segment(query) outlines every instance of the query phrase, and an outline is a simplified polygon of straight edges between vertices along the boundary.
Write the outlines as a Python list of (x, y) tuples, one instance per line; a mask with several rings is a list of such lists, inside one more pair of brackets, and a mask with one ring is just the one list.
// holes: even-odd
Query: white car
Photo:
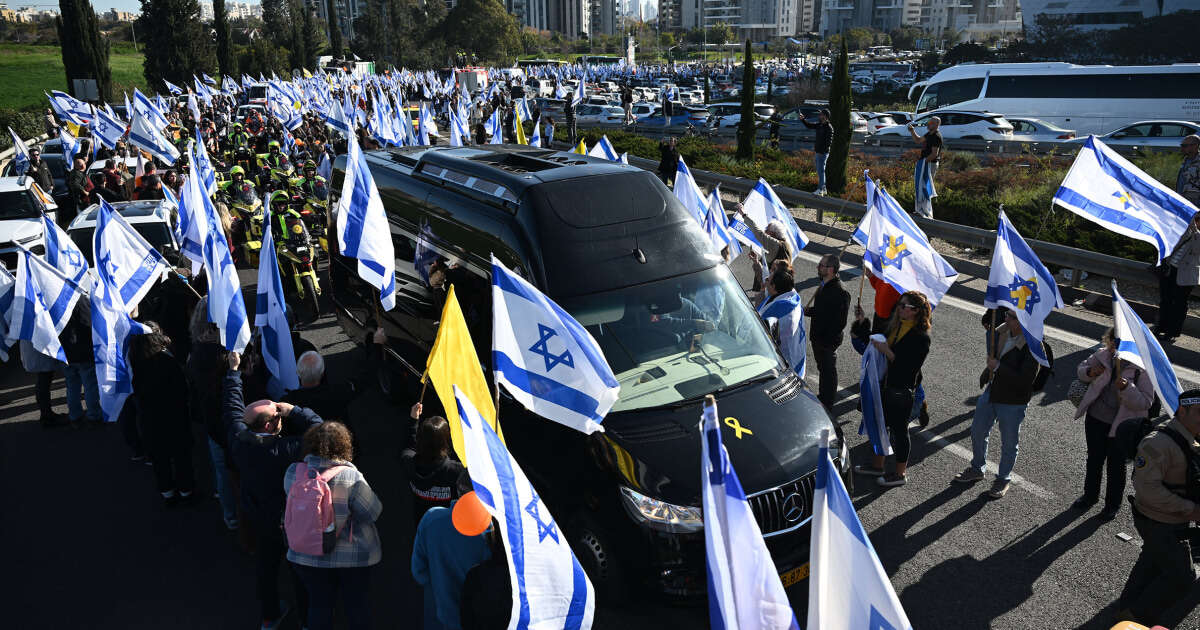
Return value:
[(898, 123), (889, 115), (884, 113), (866, 112), (856, 112), (863, 118), (867, 127), (867, 133), (871, 134), (888, 127), (894, 126)]
[[(1130, 148), (1141, 147), (1168, 148), (1177, 148), (1182, 138), (1188, 135), (1200, 133), (1200, 124), (1188, 121), (1166, 120), (1150, 120), (1137, 122), (1097, 137), (1109, 146)], [(1087, 138), (1077, 138), (1072, 142), (1083, 142)]]
[(869, 127), (867, 119), (858, 112), (852, 110), (850, 120), (852, 128), (852, 134), (858, 134), (865, 135), (869, 133)]
[(896, 124), (903, 125), (914, 119), (916, 115), (914, 112), (910, 112), (895, 110), (890, 110), (883, 113), (892, 117)]
[(581, 105), (577, 108), (576, 119), (578, 124), (620, 124), (624, 122), (624, 110), (620, 107), (596, 105), (586, 105)]
[(15, 274), (19, 251), (18, 244), (38, 255), (44, 255), (45, 251), (44, 226), (42, 220), (43, 213), (52, 221), (56, 220), (57, 206), (50, 195), (42, 191), (31, 177), (2, 177), (0, 181), (0, 263)]
[(1012, 140), (1030, 142), (1059, 142), (1077, 137), (1075, 131), (1063, 129), (1045, 121), (1034, 118), (1005, 118), (1013, 127), (1013, 135)]
[(878, 130), (873, 137), (900, 136), (909, 136), (908, 126), (916, 128), (919, 135), (923, 135), (929, 119), (937, 115), (941, 120), (940, 132), (943, 139), (990, 140), (1013, 140), (1013, 126), (1000, 114), (995, 113), (954, 110), (938, 110), (923, 114), (906, 125), (897, 125)]
[(656, 115), (656, 112), (661, 112), (661, 106), (656, 104), (653, 102), (640, 102), (632, 104), (632, 112), (636, 120), (641, 120)]
[[(162, 200), (144, 200), (140, 201), (115, 202), (110, 205), (153, 247), (161, 253), (168, 254), (178, 251), (179, 246), (174, 237), (173, 227), (178, 221), (176, 207), (172, 204)], [(98, 204), (94, 204), (78, 214), (67, 228), (67, 233), (88, 260), (89, 264), (94, 266), (92, 246)]]

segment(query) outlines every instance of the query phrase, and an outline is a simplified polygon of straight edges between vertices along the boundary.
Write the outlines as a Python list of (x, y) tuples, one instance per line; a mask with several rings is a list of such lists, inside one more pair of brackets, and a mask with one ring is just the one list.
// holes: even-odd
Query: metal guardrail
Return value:
[[(1147, 263), (1037, 240), (1026, 239), (1043, 263), (1072, 270), (1071, 281), (1077, 285), (1081, 270), (1114, 278), (1120, 281), (1157, 286), (1158, 278), (1151, 273)], [(990, 250), (995, 246), (996, 231), (914, 216), (915, 221), (930, 238), (939, 238), (954, 244)], [(825, 212), (860, 219), (867, 213), (865, 204), (835, 198), (819, 196), (808, 192), (786, 187), (773, 187), (782, 201), (791, 206), (812, 208), (818, 210), (818, 221), (823, 222)], [(709, 185), (719, 184), (724, 191), (746, 194), (755, 186), (755, 181), (727, 175), (693, 169), (692, 173), (698, 183)], [(655, 170), (658, 162), (630, 155), (630, 164), (648, 170)]]
[[(952, 150), (994, 154), (1036, 154), (1043, 155), (1052, 153), (1067, 156), (1071, 156), (1077, 153), (1082, 144), (1077, 142), (1057, 141), (1036, 142), (1016, 140), (944, 139), (945, 149)], [(916, 148), (911, 138), (906, 135), (873, 135), (865, 137), (863, 144), (867, 146), (880, 147), (902, 147), (906, 149)], [(1175, 147), (1108, 145), (1115, 150), (1125, 156), (1138, 156), (1156, 152), (1177, 151)]]

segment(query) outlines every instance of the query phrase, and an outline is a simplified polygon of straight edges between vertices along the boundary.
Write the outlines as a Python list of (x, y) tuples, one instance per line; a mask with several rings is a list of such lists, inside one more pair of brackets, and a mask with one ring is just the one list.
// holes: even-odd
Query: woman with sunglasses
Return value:
[[(880, 386), (884, 419), (888, 430), (896, 461), (894, 473), (886, 473), (884, 469), (885, 456), (875, 455), (872, 464), (855, 466), (855, 471), (860, 474), (876, 476), (878, 485), (886, 487), (900, 486), (906, 484), (906, 470), (911, 448), (908, 426), (917, 384), (920, 380), (921, 368), (928, 355), (930, 346), (931, 306), (923, 293), (911, 291), (901, 295), (884, 332), (885, 341), (870, 341), (887, 360), (887, 368)], [(861, 307), (856, 307), (856, 320), (853, 332), (865, 343), (870, 329)]]

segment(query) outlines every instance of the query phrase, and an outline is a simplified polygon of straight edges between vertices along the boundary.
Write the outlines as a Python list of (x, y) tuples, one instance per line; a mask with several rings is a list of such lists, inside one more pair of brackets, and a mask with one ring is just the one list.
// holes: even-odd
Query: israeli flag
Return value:
[(1114, 232), (1149, 243), (1157, 249), (1159, 263), (1168, 256), (1183, 234), (1197, 208), (1180, 195), (1141, 170), (1093, 136), (1088, 137), (1056, 193), (1052, 202)]
[(802, 302), (798, 293), (792, 289), (786, 292), (765, 300), (757, 309), (760, 316), (769, 325), (777, 325), (779, 347), (785, 358), (802, 379), (806, 374), (806, 335)]
[(30, 342), (36, 351), (65, 363), (67, 359), (58, 338), (68, 321), (78, 298), (85, 294), (84, 290), (42, 259), (22, 247), (18, 256), (18, 264), (12, 305), (9, 315), (8, 340), (25, 340)]
[[(130, 279), (141, 274), (120, 267), (121, 263), (113, 264), (102, 262), (95, 267), (97, 281), (91, 296), (91, 319), (93, 348), (101, 409), (106, 422), (116, 422), (126, 399), (132, 391), (132, 374), (128, 361), (129, 335), (148, 333), (149, 329), (131, 318), (129, 314), (146, 291), (140, 288), (126, 292), (135, 303), (127, 305), (122, 299), (122, 289), (135, 287), (136, 283), (131, 284)], [(124, 230), (132, 231), (127, 224), (117, 222), (121, 218), (103, 202), (98, 212), (96, 228), (93, 234), (93, 250), (99, 260), (108, 261), (115, 254), (120, 259), (128, 254), (121, 249), (131, 244)], [(152, 283), (150, 278), (142, 276), (146, 281), (146, 290)], [(114, 276), (113, 271), (120, 272), (120, 276)], [(128, 259), (137, 260), (135, 254)]]
[(707, 213), (707, 204), (704, 196), (682, 156), (678, 160), (677, 169), (674, 181), (673, 190), (675, 196), (683, 206), (689, 212), (699, 225), (703, 226), (704, 220)]
[(72, 165), (74, 157), (79, 153), (80, 145), (78, 139), (73, 136), (65, 126), (59, 128), (59, 138), (62, 145), (66, 165)]
[(565, 535), (515, 459), (456, 384), (453, 388), (461, 420), (467, 466), (476, 495), (496, 521), (505, 544), (512, 587), (512, 606), (508, 630), (547, 629), (589, 630), (592, 626), (596, 602), (592, 585), (572, 551)]
[(589, 156), (602, 158), (615, 162), (620, 162), (620, 156), (605, 134), (593, 147), (588, 154)]
[[(860, 364), (860, 397), (862, 401), (862, 419), (858, 431), (859, 435), (867, 434), (875, 454), (881, 456), (889, 456), (893, 454), (883, 413), (880, 384), (887, 370), (887, 360), (873, 344), (868, 344), (862, 356)], [(886, 342), (886, 338), (881, 333), (870, 336), (871, 341)]]
[(783, 236), (794, 256), (798, 256), (800, 251), (806, 247), (809, 242), (807, 235), (798, 227), (789, 209), (779, 198), (771, 186), (761, 177), (755, 186), (743, 201), (743, 214), (761, 231), (765, 231), (769, 223), (773, 221), (779, 222), (783, 228)]
[(216, 85), (217, 81), (205, 73), (202, 72), (201, 75), (204, 81), (209, 84)]
[(567, 97), (567, 93), (561, 83), (557, 83), (555, 87), (554, 94), (554, 98), (559, 99), (564, 99)]
[(422, 102), (419, 109), (418, 128), (418, 136), (422, 145), (430, 145), (429, 137), (433, 126), (432, 116), (425, 102)]
[(13, 142), (14, 155), (13, 160), (13, 169), (19, 178), (24, 176), (30, 164), (30, 151), (26, 143), (9, 127), (8, 129), (12, 138)]
[(739, 242), (742, 247), (748, 248), (757, 253), (761, 257), (763, 256), (765, 249), (755, 236), (746, 221), (745, 216), (738, 212), (731, 217), (729, 223), (729, 233)]
[[(210, 197), (216, 193), (216, 174), (199, 128), (197, 125), (194, 129), (193, 161), (194, 171), (199, 178), (203, 191)], [(284, 132), (285, 141), (291, 138), (291, 133)], [(294, 138), (291, 142), (294, 146)]]
[(134, 109), (126, 111), (131, 121), (139, 117), (143, 118), (150, 122), (151, 126), (160, 131), (164, 130), (169, 126), (169, 122), (166, 118), (160, 106), (152, 102), (135, 87), (132, 104)]
[(168, 90), (172, 95), (178, 96), (184, 94), (184, 90), (168, 81), (164, 77), (163, 82)]
[(594, 338), (582, 325), (524, 279), (508, 270), (494, 255), (492, 261), (493, 333), (494, 376), (523, 406), (541, 416), (588, 434), (602, 430), (603, 419), (618, 397), (620, 386)]
[(61, 91), (52, 91), (46, 95), (53, 110), (63, 121), (78, 125), (84, 124), (91, 118), (91, 107), (87, 104), (77, 100)]
[(516, 107), (521, 116), (522, 120), (531, 120), (533, 117), (532, 113), (528, 105), (528, 98), (520, 98), (516, 103)]
[(178, 206), (180, 240), (179, 242), (180, 250), (184, 256), (193, 261), (192, 269), (195, 274), (204, 263), (204, 247), (209, 229), (208, 225), (210, 213), (208, 206), (212, 203), (203, 191), (198, 176), (192, 175), (184, 179)]
[[(529, 146), (539, 147), (539, 148), (543, 146), (543, 140), (541, 134), (541, 118), (540, 113), (534, 125), (532, 133), (529, 139)], [(549, 145), (548, 140), (546, 144), (547, 148)]]
[(486, 123), (487, 131), (490, 135), (490, 144), (503, 144), (503, 126), (501, 114), (501, 110), (496, 108)]
[(450, 146), (464, 146), (464, 139), (469, 137), (466, 131), (463, 121), (455, 111), (451, 110), (448, 117), (450, 128)]
[(395, 258), (390, 226), (379, 193), (364, 156), (355, 138), (351, 135), (348, 139), (348, 151), (346, 163), (346, 173), (337, 209), (337, 232), (340, 252), (345, 256), (358, 259), (358, 272), (361, 278), (380, 290), (380, 300), (384, 310), (389, 311), (395, 306), (396, 293), (395, 278)]
[[(705, 215), (702, 226), (715, 252), (719, 252), (728, 245), (732, 244), (736, 247), (737, 242), (729, 233), (723, 208), (717, 188), (714, 188), (709, 198)], [(731, 250), (731, 256), (735, 255)]]
[(327, 182), (331, 180), (332, 174), (332, 165), (329, 153), (327, 151), (323, 151), (321, 160), (317, 168), (317, 173), (320, 177), (324, 178)]
[(1039, 364), (1050, 366), (1042, 345), (1044, 321), (1052, 310), (1064, 308), (1064, 303), (1053, 276), (1020, 235), (1001, 209), (999, 216), (999, 222), (984, 305), (989, 308), (1005, 307), (1014, 311), (1021, 326), (1028, 346)]
[(14, 302), (15, 288), (15, 279), (4, 266), (0, 264), (0, 361), (8, 361), (7, 350), (15, 340), (9, 338), (9, 318), (12, 312), (11, 308)]
[(1170, 409), (1173, 414), (1177, 411), (1182, 388), (1171, 363), (1158, 341), (1149, 329), (1119, 293), (1116, 281), (1112, 280), (1113, 307), (1116, 335), (1119, 341), (1117, 351), (1118, 358), (1129, 362), (1139, 367), (1146, 372), (1163, 404)]
[(97, 267), (103, 267), (105, 281), (126, 311), (131, 313), (151, 288), (170, 271), (170, 266), (159, 251), (153, 248), (107, 201), (101, 200), (96, 215), (96, 227), (94, 237), (94, 249)]
[(586, 90), (585, 82), (582, 79), (574, 93), (572, 102), (575, 107), (580, 106), (583, 102)]
[(918, 205), (924, 201), (928, 201), (937, 196), (933, 180), (931, 169), (926, 159), (922, 158), (916, 162), (914, 169), (914, 202)]
[(85, 278), (89, 269), (88, 261), (79, 248), (63, 229), (56, 224), (49, 216), (42, 214), (45, 244), (45, 261), (74, 283), (82, 286), (86, 289), (90, 287), (91, 281), (90, 277)]
[(855, 511), (854, 506), (829, 454), (829, 431), (823, 430), (816, 476), (810, 550), (809, 602), (806, 627), (823, 630), (913, 630), (910, 623)]
[(111, 149), (115, 148), (118, 142), (124, 138), (128, 127), (125, 123), (100, 110), (96, 110), (88, 126), (93, 136), (105, 147)]
[(324, 116), (326, 125), (332, 129), (346, 136), (352, 135), (353, 131), (350, 121), (341, 105), (336, 102), (331, 102), (327, 108)]
[(290, 329), (285, 312), (286, 302), (275, 252), (275, 247), (271, 233), (273, 221), (265, 221), (260, 254), (256, 296), (256, 307), (255, 326), (260, 329), (262, 336), (262, 352), (264, 363), (269, 371), (287, 391), (295, 390), (300, 387)]
[(724, 446), (715, 401), (704, 404), (702, 415), (701, 465), (702, 497), (710, 624), (714, 630), (799, 630), (799, 626), (758, 524)]
[(878, 187), (874, 195), (873, 203), (863, 221), (866, 225), (867, 242), (864, 257), (874, 275), (886, 281), (899, 292), (916, 291), (923, 292), (933, 307), (937, 305), (959, 275), (942, 256), (934, 251), (924, 233), (919, 230), (912, 229), (915, 225), (898, 203), (882, 187)]
[(133, 117), (133, 119), (129, 134), (130, 143), (146, 151), (153, 157), (169, 165), (174, 164), (178, 159), (180, 155), (175, 146), (170, 143), (162, 133), (151, 125), (144, 116), (138, 115)]
[(217, 325), (225, 350), (242, 353), (250, 339), (250, 331), (239, 277), (233, 263), (228, 244), (219, 226), (216, 222), (214, 214), (210, 214), (209, 232), (204, 244), (204, 263), (208, 284), (208, 320)]

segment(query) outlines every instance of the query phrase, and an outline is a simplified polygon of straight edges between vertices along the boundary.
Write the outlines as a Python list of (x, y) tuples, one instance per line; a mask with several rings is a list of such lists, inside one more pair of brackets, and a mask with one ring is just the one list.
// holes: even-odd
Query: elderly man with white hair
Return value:
[(312, 409), (326, 420), (345, 421), (346, 411), (350, 403), (357, 396), (357, 389), (352, 382), (333, 384), (328, 383), (326, 377), (324, 357), (318, 352), (311, 350), (302, 353), (297, 360), (297, 373), (301, 388), (287, 393), (283, 400), (294, 405)]

